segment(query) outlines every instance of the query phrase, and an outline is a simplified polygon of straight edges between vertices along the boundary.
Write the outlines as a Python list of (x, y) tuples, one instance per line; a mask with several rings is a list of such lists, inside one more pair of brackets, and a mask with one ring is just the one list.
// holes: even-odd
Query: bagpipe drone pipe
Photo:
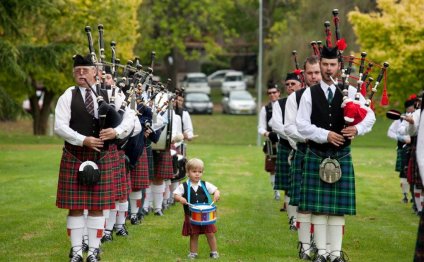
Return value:
[[(340, 37), (338, 9), (332, 11), (335, 30), (335, 43), (334, 48), (337, 48), (338, 60), (340, 64), (341, 79), (340, 83), (337, 78), (332, 80), (334, 84), (343, 94), (343, 100), (342, 107), (344, 111), (344, 116), (346, 125), (354, 125), (362, 121), (365, 117), (367, 113), (366, 107), (374, 108), (373, 101), (373, 96), (377, 93), (379, 85), (383, 83), (383, 90), (380, 105), (384, 106), (388, 105), (387, 84), (387, 69), (389, 66), (388, 62), (385, 62), (381, 65), (366, 59), (367, 53), (362, 51), (360, 58), (356, 58), (352, 55), (344, 57), (343, 53), (347, 47), (345, 39)], [(326, 39), (326, 46), (333, 49), (332, 36), (330, 28), (331, 24), (328, 20), (324, 23)], [(322, 48), (318, 41), (313, 41), (311, 44), (313, 51), (313, 55), (319, 56), (321, 52)], [(351, 81), (356, 81), (356, 92), (354, 99), (349, 99), (348, 94), (349, 86), (355, 86)], [(374, 71), (379, 69), (378, 75), (375, 82), (371, 76)], [(352, 75), (355, 69), (355, 65), (359, 65), (359, 69), (357, 75)], [(365, 99), (365, 104), (359, 103), (362, 95)], [(365, 70), (365, 63), (369, 64)], [(344, 67), (347, 62), (348, 64), (347, 68)]]
[[(153, 131), (153, 127), (156, 122), (157, 116), (161, 116), (168, 112), (165, 118), (170, 116), (168, 108), (172, 106), (172, 100), (176, 96), (167, 89), (171, 80), (165, 85), (158, 81), (153, 81), (153, 70), (156, 52), (151, 51), (150, 64), (145, 70), (137, 57), (132, 60), (128, 60), (126, 64), (122, 65), (116, 55), (116, 49), (117, 43), (111, 40), (111, 62), (107, 62), (105, 58), (104, 41), (103, 36), (104, 28), (102, 24), (98, 25), (99, 33), (99, 60), (94, 49), (90, 25), (85, 27), (85, 31), (87, 35), (89, 53), (93, 63), (95, 64), (98, 72), (102, 72), (102, 79), (97, 74), (95, 92), (99, 105), (99, 123), (102, 128), (116, 127), (121, 124), (127, 107), (135, 112), (142, 127), (142, 131), (140, 134), (133, 136), (133, 132), (123, 140), (115, 141), (121, 149), (124, 149), (131, 163), (135, 164), (142, 151), (145, 144), (145, 138), (144, 133), (148, 128), (150, 131), (147, 139), (156, 144), (162, 135), (163, 127)], [(105, 68), (110, 68), (110, 72), (116, 85), (111, 87), (105, 85)], [(166, 133), (166, 148), (170, 147), (172, 121), (169, 120)], [(125, 97), (118, 111), (116, 110), (115, 101), (115, 97), (118, 93)], [(109, 89), (110, 97), (106, 98), (108, 95), (106, 89)]]

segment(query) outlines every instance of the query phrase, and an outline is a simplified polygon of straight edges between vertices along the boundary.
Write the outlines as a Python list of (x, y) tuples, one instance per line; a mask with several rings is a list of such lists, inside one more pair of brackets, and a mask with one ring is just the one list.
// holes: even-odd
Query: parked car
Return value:
[[(237, 72), (236, 70), (230, 69), (224, 69), (213, 72), (212, 74), (211, 74), (207, 76), (209, 86), (212, 88), (221, 88), (225, 78), (225, 75), (229, 72)], [(248, 87), (254, 87), (255, 85), (255, 77), (252, 75), (243, 75), (243, 79), (247, 86)]]
[(225, 77), (226, 73), (230, 72), (234, 72), (236, 70), (228, 69), (224, 69), (222, 70), (218, 70), (211, 74), (207, 77), (209, 86), (212, 88), (221, 88), (223, 82)]
[(235, 90), (229, 92), (228, 96), (223, 97), (222, 101), (222, 105), (223, 113), (236, 114), (256, 114), (256, 102), (255, 100), (249, 92), (245, 90)]
[(184, 101), (184, 106), (186, 110), (190, 113), (195, 114), (197, 113), (202, 114), (212, 114), (213, 110), (213, 103), (212, 103), (210, 98), (207, 94), (203, 93), (194, 92), (192, 93), (186, 93)]
[(181, 83), (181, 87), (184, 88), (184, 89), (186, 93), (195, 92), (199, 92), (203, 93), (210, 94), (210, 88), (208, 84), (206, 75), (203, 73), (187, 73), (184, 77)]
[(245, 84), (243, 73), (238, 71), (232, 71), (226, 73), (221, 89), (221, 93), (225, 95), (229, 93), (230, 91), (235, 90), (246, 90), (246, 82)]

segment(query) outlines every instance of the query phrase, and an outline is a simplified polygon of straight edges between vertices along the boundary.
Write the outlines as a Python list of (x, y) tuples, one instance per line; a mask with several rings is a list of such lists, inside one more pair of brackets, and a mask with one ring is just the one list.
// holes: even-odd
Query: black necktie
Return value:
[(94, 104), (93, 99), (91, 94), (91, 90), (90, 88), (86, 88), (85, 101), (85, 105), (88, 112), (93, 116), (94, 116)]

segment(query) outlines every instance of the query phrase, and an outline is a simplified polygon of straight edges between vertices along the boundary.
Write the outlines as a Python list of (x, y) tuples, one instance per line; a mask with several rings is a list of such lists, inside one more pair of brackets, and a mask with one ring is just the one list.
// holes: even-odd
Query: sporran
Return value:
[(331, 184), (336, 182), (340, 179), (342, 174), (340, 164), (336, 159), (329, 158), (325, 158), (321, 163), (319, 169), (319, 175), (321, 180), (327, 183)]

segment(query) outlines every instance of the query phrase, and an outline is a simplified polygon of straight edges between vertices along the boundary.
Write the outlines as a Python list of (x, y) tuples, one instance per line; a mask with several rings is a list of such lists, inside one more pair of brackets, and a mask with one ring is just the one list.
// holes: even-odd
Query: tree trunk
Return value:
[(52, 101), (53, 103), (54, 94), (51, 90), (43, 90), (44, 94), (43, 103), (41, 107), (39, 105), (39, 97), (35, 94), (38, 87), (35, 79), (31, 77), (31, 85), (33, 88), (34, 92), (29, 98), (31, 109), (31, 113), (33, 120), (33, 135), (47, 135), (48, 127), (48, 123), (50, 112)]

